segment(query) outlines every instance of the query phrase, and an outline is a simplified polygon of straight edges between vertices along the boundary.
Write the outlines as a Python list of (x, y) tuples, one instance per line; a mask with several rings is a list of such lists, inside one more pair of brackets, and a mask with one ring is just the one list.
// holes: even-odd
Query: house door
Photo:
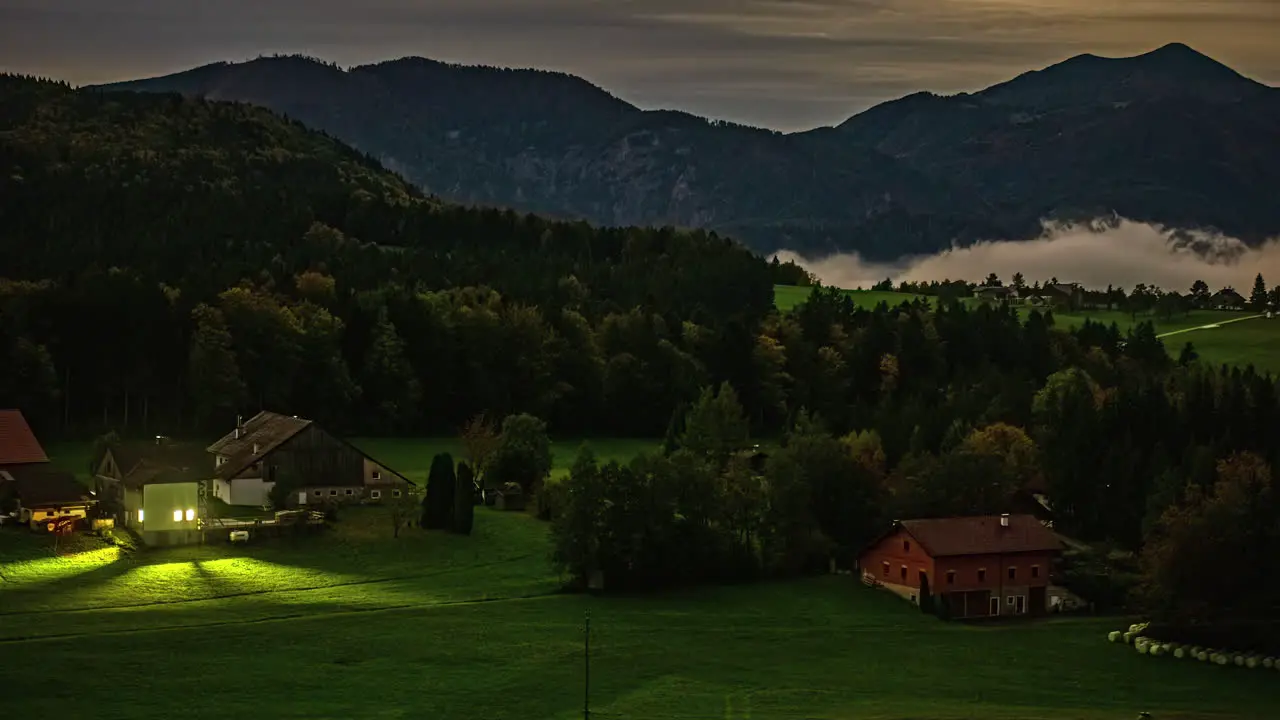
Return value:
[(1022, 595), (1018, 595), (1015, 599), (1015, 610), (1016, 614), (1024, 614), (1026, 611), (1026, 596)]
[(989, 615), (996, 616), (1000, 614), (1000, 597), (991, 597), (989, 601)]

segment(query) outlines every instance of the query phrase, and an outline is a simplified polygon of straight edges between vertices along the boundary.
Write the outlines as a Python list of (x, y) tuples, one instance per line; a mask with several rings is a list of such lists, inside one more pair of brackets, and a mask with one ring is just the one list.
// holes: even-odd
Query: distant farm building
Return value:
[(73, 518), (78, 522), (87, 517), (96, 500), (75, 478), (73, 474), (50, 466), (48, 457), (20, 410), (0, 410), (0, 512), (7, 519), (27, 524), (33, 529), (51, 530), (60, 519)]
[(1049, 608), (1050, 567), (1064, 546), (1054, 533), (1032, 515), (1004, 515), (899, 521), (860, 556), (858, 565), (865, 583), (882, 587), (919, 604), (921, 587), (927, 584), (935, 603), (943, 603), (952, 618), (972, 618), (1046, 613)]
[(271, 491), (278, 482), (291, 489), (286, 501), (289, 506), (374, 501), (400, 496), (414, 485), (407, 478), (371, 457), (348, 442), (325, 431), (312, 421), (265, 411), (245, 422), (206, 449), (214, 456), (213, 496), (230, 505), (268, 505)]
[(1246, 299), (1232, 288), (1228, 287), (1221, 290), (1211, 296), (1209, 300), (1210, 307), (1217, 309), (1222, 309), (1227, 310), (1244, 308), (1246, 304)]
[[(309, 420), (264, 411), (245, 421), (207, 448), (158, 438), (154, 443), (115, 443), (104, 449), (94, 461), (97, 484), (119, 521), (139, 531), (147, 545), (182, 544), (204, 540), (210, 530), (242, 533), (244, 526), (262, 529), (294, 521), (311, 522), (323, 514), (284, 512), (288, 508), (336, 503), (377, 502), (407, 493), (414, 483), (344, 440), (330, 434)], [(258, 511), (251, 520), (235, 520), (237, 509)], [(260, 509), (274, 505), (278, 511), (274, 519), (261, 518)]]

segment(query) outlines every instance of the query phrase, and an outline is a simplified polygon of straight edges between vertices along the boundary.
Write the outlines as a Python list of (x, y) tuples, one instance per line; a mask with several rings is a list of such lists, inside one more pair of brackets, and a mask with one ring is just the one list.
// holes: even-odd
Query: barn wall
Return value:
[(275, 483), (266, 482), (260, 478), (237, 478), (229, 483), (228, 498), (223, 499), (231, 505), (242, 506), (260, 506), (268, 504), (270, 492)]
[[(918, 591), (920, 573), (924, 573), (928, 579), (932, 593), (938, 592), (936, 575), (934, 571), (934, 561), (904, 529), (898, 528), (895, 532), (886, 537), (865, 552), (859, 559), (859, 569), (885, 586), (891, 585), (909, 589), (898, 593), (907, 596)], [(889, 568), (886, 573), (885, 563)]]
[(330, 487), (349, 487), (362, 486), (365, 482), (365, 458), (360, 452), (312, 424), (265, 457), (262, 462), (262, 477), (269, 482), (280, 482), (291, 488)]

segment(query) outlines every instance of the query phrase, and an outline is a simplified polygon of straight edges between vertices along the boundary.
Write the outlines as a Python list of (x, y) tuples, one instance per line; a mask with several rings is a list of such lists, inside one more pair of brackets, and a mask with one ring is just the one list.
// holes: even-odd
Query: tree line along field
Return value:
[[(1280, 319), (1269, 320), (1251, 311), (1192, 310), (1184, 315), (1162, 318), (1150, 313), (1134, 315), (1122, 310), (1091, 310), (1078, 312), (1054, 312), (1055, 325), (1064, 328), (1075, 328), (1088, 320), (1106, 325), (1116, 324), (1122, 334), (1140, 322), (1151, 322), (1170, 354), (1176, 358), (1188, 341), (1192, 343), (1201, 360), (1212, 365), (1246, 366), (1251, 364), (1260, 371), (1280, 374)], [(927, 296), (888, 291), (845, 290), (858, 307), (870, 309), (883, 302), (893, 306), (917, 300), (931, 303), (933, 299)], [(775, 304), (779, 311), (788, 312), (808, 299), (811, 287), (775, 286)], [(1018, 312), (1025, 316), (1031, 308), (1019, 308)], [(975, 299), (965, 299), (968, 304), (977, 303)]]
[(1062, 617), (1036, 623), (970, 626), (940, 622), (899, 599), (841, 575), (749, 586), (700, 588), (645, 597), (598, 597), (562, 594), (546, 560), (546, 525), (525, 514), (480, 509), (471, 538), (416, 530), (393, 538), (378, 508), (347, 509), (327, 535), (240, 547), (212, 546), (156, 550), (126, 558), (85, 538), (69, 557), (53, 558), (45, 536), (0, 532), (0, 661), (9, 688), (6, 710), (19, 717), (42, 713), (51, 702), (73, 716), (105, 718), (186, 717), (456, 717), (569, 719), (583, 716), (583, 616), (591, 614), (591, 709), (595, 717), (664, 718), (1131, 718), (1144, 709), (1158, 718), (1265, 718), (1280, 702), (1280, 691), (1270, 674), (1151, 659), (1106, 642), (1106, 633), (1127, 620)]

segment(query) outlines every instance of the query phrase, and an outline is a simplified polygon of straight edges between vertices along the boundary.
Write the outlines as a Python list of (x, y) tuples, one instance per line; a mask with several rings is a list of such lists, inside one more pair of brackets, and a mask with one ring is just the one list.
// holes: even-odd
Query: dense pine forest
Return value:
[[(259, 109), (158, 95), (74, 91), (55, 82), (0, 76), (0, 406), (21, 407), (44, 435), (185, 434), (222, 430), (239, 414), (265, 408), (314, 418), (341, 432), (392, 435), (452, 434), (476, 413), (536, 415), (557, 435), (668, 436), (668, 456), (601, 468), (584, 456), (558, 498), (557, 556), (567, 571), (631, 567), (639, 584), (678, 582), (735, 566), (758, 572), (794, 572), (833, 547), (846, 556), (892, 518), (1001, 511), (1014, 496), (1041, 489), (1052, 498), (1056, 527), (1071, 536), (1142, 553), (1144, 582), (1132, 590), (1165, 616), (1191, 622), (1225, 610), (1256, 618), (1280, 608), (1279, 574), (1248, 565), (1250, 556), (1272, 567), (1280, 555), (1280, 514), (1270, 473), (1279, 458), (1277, 381), (1249, 370), (1171, 361), (1148, 323), (1123, 336), (1113, 327), (1055, 328), (1052, 315), (946, 302), (860, 309), (844, 294), (819, 288), (792, 314), (773, 310), (773, 284), (808, 282), (802, 269), (755, 257), (726, 237), (671, 229), (603, 228), (441, 203), (338, 142)], [(762, 486), (740, 456), (759, 437), (782, 438), (783, 452), (769, 456)], [(617, 535), (583, 542), (573, 524)], [(647, 519), (642, 507), (672, 509)], [(700, 537), (704, 554), (683, 552)], [(743, 552), (768, 546), (768, 558)]]

